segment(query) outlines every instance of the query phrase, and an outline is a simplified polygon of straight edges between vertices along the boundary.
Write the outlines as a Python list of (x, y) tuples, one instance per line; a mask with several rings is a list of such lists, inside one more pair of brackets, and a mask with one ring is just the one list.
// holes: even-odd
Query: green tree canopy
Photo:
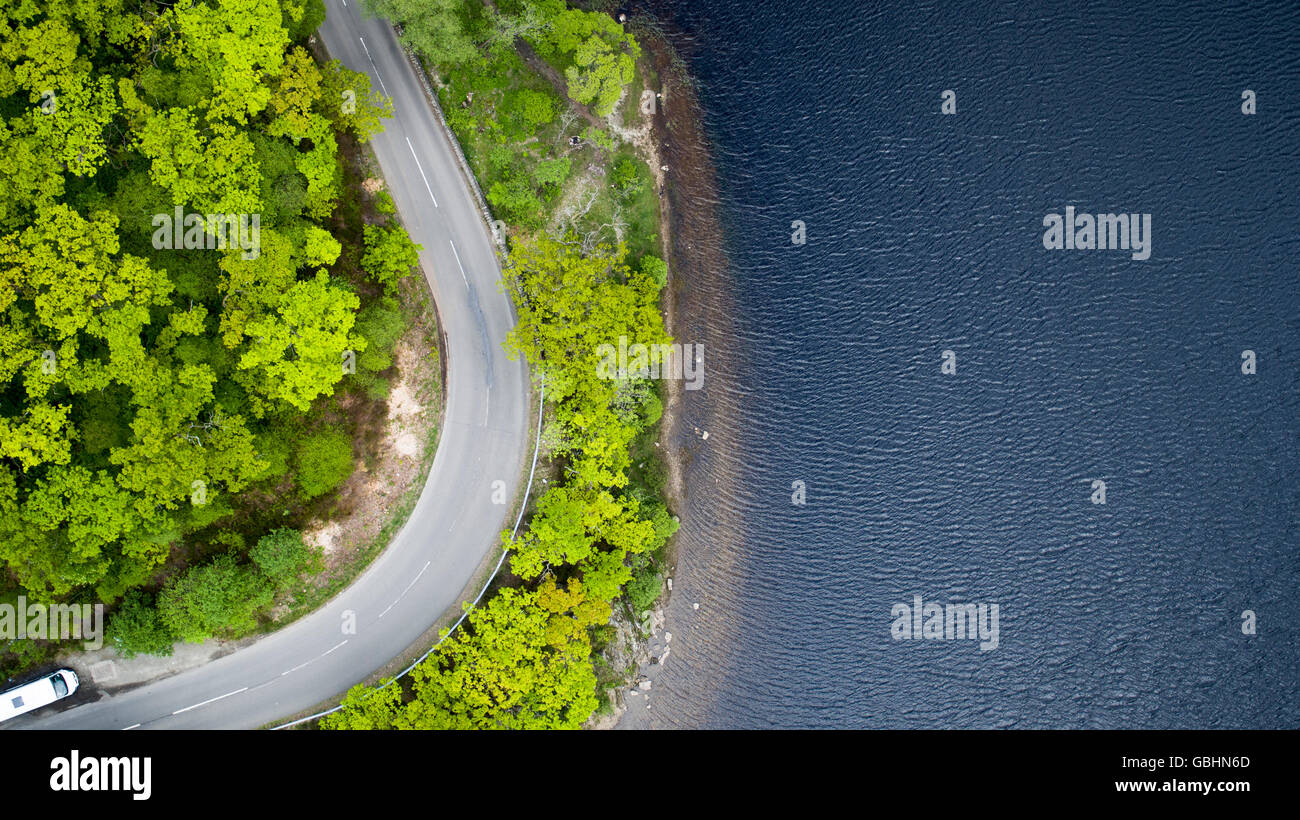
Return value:
[[(319, 0), (225, 0), (157, 5), (111, 0), (23, 0), (0, 8), (0, 281), (0, 563), (28, 595), (47, 600), (92, 593), (107, 603), (152, 580), (177, 543), (233, 511), (233, 497), (291, 460), (270, 432), (308, 411), (344, 377), (344, 353), (362, 354), (367, 341), (352, 330), (362, 299), (323, 270), (348, 256), (330, 230), (342, 179), (335, 128), (373, 134), (389, 107), (363, 76), (334, 63), (319, 66), (303, 46), (325, 11)], [(237, 217), (240, 247), (217, 247), (208, 215)], [(147, 634), (139, 605), (122, 609), (121, 624)]]
[(237, 564), (232, 555), (221, 555), (209, 563), (191, 568), (164, 588), (157, 602), (163, 625), (186, 642), (201, 642), (209, 637), (236, 637), (251, 631), (256, 627), (258, 613), (270, 605), (274, 594), (269, 580), (253, 569)]

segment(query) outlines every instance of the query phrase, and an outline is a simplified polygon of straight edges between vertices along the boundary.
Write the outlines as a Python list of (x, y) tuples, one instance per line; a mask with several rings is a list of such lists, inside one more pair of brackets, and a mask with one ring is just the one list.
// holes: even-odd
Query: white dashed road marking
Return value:
[(210, 699), (179, 710), (175, 711), (171, 714), (176, 715), (209, 704), (227, 697), (247, 691), (248, 687), (244, 687), (239, 689)]
[(379, 618), (381, 618), (396, 605), (415, 584), (427, 569), (431, 562), (426, 560), (426, 563), (398, 597), (380, 614)]
[(384, 91), (385, 96), (392, 97), (387, 91), (386, 87), (378, 70), (362, 37), (358, 37), (366, 53), (367, 57), (375, 71), (375, 75)]
[(281, 677), (285, 676), (304, 667), (309, 664), (314, 660), (314, 658), (310, 660), (292, 668), (281, 673)]
[(435, 206), (438, 207), (437, 201), (431, 189), (430, 185), (412, 145), (408, 136), (406, 140), (421, 176)]
[(468, 283), (466, 275), (458, 253), (456, 249), (453, 241), (449, 239), (449, 244), (450, 244), (454, 254), (463, 279), (468, 289)]

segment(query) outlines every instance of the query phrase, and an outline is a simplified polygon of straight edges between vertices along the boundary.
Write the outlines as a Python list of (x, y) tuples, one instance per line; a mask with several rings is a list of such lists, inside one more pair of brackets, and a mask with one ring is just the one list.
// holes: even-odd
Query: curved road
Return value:
[[(500, 272), (494, 246), (444, 130), (429, 107), (419, 82), (386, 21), (363, 19), (356, 0), (327, 0), (328, 17), (318, 32), (333, 58), (370, 75), (373, 87), (393, 98), (393, 116), (371, 142), (411, 238), (423, 245), (421, 261), (441, 314), (448, 361), (446, 419), (430, 476), (405, 527), (360, 578), (323, 608), (239, 651), (183, 673), (61, 712), (27, 715), (8, 724), (15, 728), (64, 729), (191, 728), (254, 728), (300, 712), (344, 692), (406, 650), (457, 601), (485, 556), (497, 547), (508, 507), (492, 503), (492, 482), (500, 480), (512, 489), (520, 476), (530, 428), (528, 375), (524, 363), (507, 361), (501, 343), (515, 322), (512, 305), (499, 288)], [(348, 612), (355, 613), (355, 635), (344, 632)]]

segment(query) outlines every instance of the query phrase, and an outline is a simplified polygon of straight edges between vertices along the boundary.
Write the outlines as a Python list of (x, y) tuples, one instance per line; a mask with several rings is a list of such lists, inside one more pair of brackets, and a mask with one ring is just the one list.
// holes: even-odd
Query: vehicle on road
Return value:
[(61, 669), (54, 673), (7, 691), (0, 695), (0, 722), (42, 707), (69, 696), (77, 690), (79, 683), (77, 675), (71, 669)]

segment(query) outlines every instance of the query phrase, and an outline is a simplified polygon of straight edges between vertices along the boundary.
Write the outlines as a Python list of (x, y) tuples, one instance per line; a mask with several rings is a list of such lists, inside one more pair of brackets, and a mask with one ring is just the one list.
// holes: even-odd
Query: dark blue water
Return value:
[[(631, 715), (633, 725), (729, 727), (1300, 727), (1300, 475), (1300, 260), (1300, 7), (1290, 3), (1230, 12), (1211, 2), (1081, 6), (687, 0), (658, 4), (698, 81), (716, 168), (738, 337), (728, 339), (735, 366), (703, 391), (740, 410), (744, 422), (710, 437), (710, 463), (691, 474), (693, 532), (686, 549), (717, 552), (684, 561), (670, 614), (674, 654), (655, 679), (655, 711)], [(1136, 262), (1124, 251), (1045, 251), (1042, 218), (1069, 205), (1085, 212), (1152, 213), (1152, 257)], [(975, 641), (892, 641), (890, 608), (919, 594), (938, 603), (999, 603), (1000, 646), (981, 652)], [(738, 534), (709, 533), (710, 509), (731, 510), (741, 522)], [(940, 115), (942, 90), (956, 91), (957, 115)], [(735, 472), (722, 498), (707, 470)], [(1241, 91), (1257, 91), (1257, 115), (1241, 114)], [(807, 245), (791, 244), (791, 220), (807, 222)], [(1107, 482), (1106, 505), (1090, 503), (1093, 478)], [(940, 373), (942, 350), (957, 353), (957, 375)], [(1255, 350), (1259, 372), (1242, 375), (1241, 352)], [(1256, 612), (1257, 635), (1242, 634), (1242, 611)], [(806, 482), (806, 506), (791, 503), (793, 481)]]

